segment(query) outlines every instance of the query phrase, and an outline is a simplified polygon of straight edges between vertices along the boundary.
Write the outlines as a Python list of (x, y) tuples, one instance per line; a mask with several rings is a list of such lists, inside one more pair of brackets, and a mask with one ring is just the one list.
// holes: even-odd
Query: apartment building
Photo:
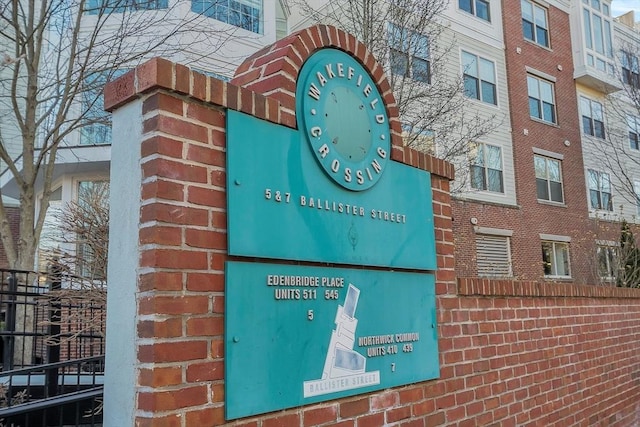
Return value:
[[(89, 89), (77, 97), (68, 113), (70, 121), (81, 115), (89, 124), (66, 135), (58, 147), (52, 179), (51, 196), (37, 258), (38, 268), (44, 268), (49, 251), (60, 245), (58, 235), (60, 213), (69, 202), (78, 200), (79, 194), (88, 189), (108, 186), (111, 151), (111, 132), (108, 116), (104, 113), (101, 89), (106, 81), (124, 73), (128, 69), (154, 56), (161, 56), (223, 79), (229, 79), (243, 59), (287, 33), (287, 5), (283, 0), (230, 0), (226, 1), (202, 0), (89, 0), (82, 11), (77, 9), (77, 2), (51, 3), (52, 13), (44, 37), (48, 38), (43, 56), (41, 84), (46, 87), (50, 76), (58, 77), (54, 67), (68, 57), (68, 52), (58, 42), (66, 32), (73, 31), (74, 16), (81, 13), (78, 49), (87, 49), (85, 43), (94, 43), (93, 51), (100, 51), (89, 64), (84, 83)], [(4, 166), (0, 172), (0, 185), (3, 196), (19, 198), (19, 189), (14, 176)], [(4, 110), (0, 123), (2, 135), (15, 134), (10, 105), (0, 105)], [(12, 157), (17, 159), (18, 169), (22, 168), (21, 145), (17, 137), (4, 140)], [(42, 180), (36, 184), (36, 192), (42, 192)], [(52, 112), (38, 111), (43, 117)], [(155, 47), (147, 51), (141, 50), (150, 45)], [(121, 46), (105, 46), (117, 43)]]
[[(505, 12), (502, 17), (512, 135), (517, 202), (513, 207), (483, 201), (484, 189), (458, 197), (453, 206), (457, 269), (460, 275), (563, 281), (594, 284), (611, 284), (615, 282), (616, 259), (619, 244), (621, 219), (636, 223), (637, 198), (629, 190), (625, 198), (620, 176), (636, 175), (632, 162), (621, 163), (626, 157), (615, 154), (633, 152), (636, 146), (626, 130), (636, 122), (605, 111), (611, 96), (623, 92), (620, 56), (620, 31), (628, 35), (638, 47), (636, 31), (617, 22), (611, 15), (610, 3), (598, 0), (540, 2), (522, 0), (503, 2)], [(487, 174), (491, 168), (484, 166)]]

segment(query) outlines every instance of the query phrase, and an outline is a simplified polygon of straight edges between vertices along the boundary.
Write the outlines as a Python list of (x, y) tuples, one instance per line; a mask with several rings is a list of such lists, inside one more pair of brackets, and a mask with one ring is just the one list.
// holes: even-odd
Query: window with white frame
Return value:
[(410, 124), (404, 123), (402, 126), (402, 137), (406, 144), (419, 151), (428, 154), (435, 155), (436, 151), (436, 136), (435, 131), (428, 129), (422, 129), (418, 126), (413, 126)]
[(640, 217), (640, 181), (635, 181), (634, 184), (634, 189), (636, 200), (636, 207), (637, 215), (639, 215)]
[(588, 181), (589, 189), (590, 207), (593, 209), (611, 211), (613, 211), (613, 206), (612, 199), (610, 178), (608, 173), (589, 169), (588, 172)]
[(542, 241), (542, 258), (544, 275), (547, 277), (559, 277), (564, 278), (571, 277), (569, 253), (569, 246), (568, 242), (560, 241)]
[(428, 37), (424, 35), (408, 29), (389, 23), (388, 28), (390, 55), (390, 69), (393, 74), (409, 77), (417, 81), (430, 84), (431, 74), (429, 55), (429, 44)]
[(477, 275), (480, 277), (508, 277), (512, 276), (512, 270), (510, 246), (510, 237), (501, 235), (476, 234), (476, 253)]
[(79, 217), (74, 222), (74, 227), (76, 243), (76, 272), (82, 277), (94, 280), (101, 280), (106, 278), (107, 258), (107, 247), (106, 243), (108, 235), (109, 181), (79, 181), (77, 188), (77, 199), (76, 203), (77, 209), (71, 211), (73, 215)]
[(640, 68), (638, 56), (637, 56), (632, 53), (622, 50), (620, 54), (621, 56), (622, 79), (624, 83), (636, 89), (640, 89)]
[(613, 57), (612, 34), (612, 27), (609, 3), (603, 0), (583, 0), (583, 21), (585, 42), (587, 49), (587, 64), (603, 72), (613, 74), (613, 65), (611, 61)]
[(91, 73), (84, 79), (84, 89), (82, 94), (83, 124), (80, 130), (80, 145), (94, 145), (107, 144), (111, 143), (111, 115), (104, 111), (104, 101), (103, 90), (106, 83), (124, 74), (128, 70), (110, 70)]
[(255, 33), (262, 34), (262, 18), (263, 4), (262, 0), (191, 0), (191, 11), (202, 15)]
[(536, 177), (537, 199), (561, 203), (564, 203), (563, 194), (563, 187), (560, 161), (556, 159), (535, 155), (534, 158), (535, 173)]
[(503, 168), (501, 152), (501, 148), (497, 146), (483, 143), (478, 143), (472, 151), (472, 155), (470, 168), (471, 180), (471, 187), (476, 190), (500, 193), (504, 193), (503, 172)]
[(168, 0), (87, 0), (85, 7), (85, 13), (95, 15), (100, 14), (121, 13), (131, 11), (168, 9)]
[(640, 118), (635, 116), (629, 115), (627, 116), (628, 132), (628, 136), (629, 140), (630, 148), (634, 150), (640, 150)]
[(598, 244), (596, 251), (598, 273), (598, 277), (604, 280), (612, 280), (616, 277), (617, 273), (618, 250), (614, 244)]
[(555, 97), (554, 94), (554, 84), (548, 81), (529, 74), (527, 78), (528, 94), (530, 114), (531, 117), (551, 123), (556, 123)]
[(458, 0), (458, 5), (460, 9), (477, 17), (486, 21), (490, 22), (490, 6), (489, 1), (485, 0)]
[(605, 131), (603, 107), (601, 103), (583, 96), (580, 96), (580, 105), (582, 121), (583, 133), (589, 135), (602, 139), (605, 139)]
[(526, 39), (545, 47), (549, 47), (549, 36), (547, 14), (547, 10), (539, 5), (529, 0), (521, 0), (522, 18), (523, 33), (525, 38)]
[(474, 54), (462, 50), (462, 63), (463, 71), (464, 91), (465, 97), (476, 99), (489, 104), (497, 105), (497, 92), (496, 85), (495, 66), (494, 62)]
[[(60, 223), (60, 219), (62, 215), (64, 205), (62, 199), (62, 187), (60, 186), (52, 190), (49, 201), (49, 206), (45, 214), (40, 239), (38, 243), (37, 264), (38, 271), (46, 271), (47, 267), (55, 258), (60, 256), (60, 247), (63, 241), (63, 234)], [(38, 202), (42, 203), (41, 197)]]

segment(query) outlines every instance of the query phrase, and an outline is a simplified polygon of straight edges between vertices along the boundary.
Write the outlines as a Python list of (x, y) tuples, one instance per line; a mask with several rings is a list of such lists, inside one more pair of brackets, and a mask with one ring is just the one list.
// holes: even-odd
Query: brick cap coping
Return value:
[(475, 296), (503, 296), (526, 297), (570, 297), (603, 298), (640, 299), (640, 289), (632, 288), (610, 287), (591, 285), (582, 285), (570, 283), (503, 280), (476, 278), (458, 278), (457, 282), (458, 288), (458, 295)]
[(391, 128), (392, 140), (391, 159), (432, 173), (450, 180), (454, 179), (454, 168), (451, 163), (402, 145), (401, 126), (394, 97), (383, 69), (365, 47), (352, 36), (334, 27), (318, 25), (295, 33), (261, 50), (247, 59), (239, 68), (232, 82), (226, 82), (194, 71), (187, 67), (162, 58), (154, 58), (129, 71), (117, 79), (107, 84), (104, 93), (105, 110), (112, 111), (150, 91), (160, 89), (186, 96), (197, 101), (246, 113), (261, 119), (292, 128), (297, 128), (295, 113), (295, 84), (298, 73), (304, 61), (313, 51), (326, 47), (338, 48), (350, 53), (370, 71), (385, 100)]

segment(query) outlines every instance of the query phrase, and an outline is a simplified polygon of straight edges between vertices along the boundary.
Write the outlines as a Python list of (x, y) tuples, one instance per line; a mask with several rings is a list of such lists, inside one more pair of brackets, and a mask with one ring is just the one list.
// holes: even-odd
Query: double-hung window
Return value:
[(537, 198), (540, 200), (562, 203), (564, 202), (563, 195), (563, 187), (560, 161), (558, 160), (546, 157), (535, 155), (534, 160), (536, 178)]
[(128, 70), (109, 70), (90, 73), (84, 80), (84, 89), (82, 95), (83, 125), (80, 134), (80, 145), (92, 145), (107, 144), (111, 143), (111, 115), (104, 111), (104, 103), (103, 90), (106, 83), (124, 74)]
[(621, 53), (621, 58), (622, 78), (624, 83), (631, 86), (635, 89), (640, 89), (640, 69), (638, 56), (626, 51), (622, 50)]
[(489, 1), (485, 0), (458, 0), (458, 5), (460, 9), (465, 11), (477, 17), (486, 21), (490, 22), (490, 6)]
[(630, 148), (634, 150), (640, 150), (640, 117), (630, 115), (627, 116), (628, 132), (628, 136), (629, 140)]
[(263, 30), (261, 22), (263, 6), (262, 0), (191, 0), (191, 11), (229, 24), (261, 35)]
[(610, 177), (607, 173), (589, 169), (588, 172), (588, 180), (590, 204), (591, 208), (599, 210), (613, 211)]
[(639, 215), (640, 217), (640, 181), (634, 181), (634, 189), (636, 200), (636, 207), (637, 215)]
[(613, 59), (612, 34), (612, 27), (609, 4), (603, 0), (582, 0), (583, 5), (582, 14), (585, 42), (587, 49), (587, 64), (597, 70), (611, 74), (613, 73), (613, 64), (611, 60)]
[(463, 50), (462, 55), (463, 78), (464, 84), (464, 93), (466, 97), (476, 99), (489, 104), (497, 105), (497, 96), (496, 83), (495, 66), (494, 62)]
[(549, 47), (549, 36), (547, 14), (546, 9), (529, 0), (521, 0), (522, 18), (523, 34), (526, 39), (545, 47)]
[(412, 78), (413, 80), (425, 83), (430, 83), (431, 75), (431, 70), (429, 56), (429, 42), (427, 36), (405, 28), (389, 23), (388, 25), (390, 56), (390, 67), (393, 74)]
[(616, 246), (610, 244), (608, 245), (604, 245), (598, 244), (597, 249), (598, 276), (603, 280), (610, 281), (616, 277), (617, 269), (618, 251)]
[(475, 148), (475, 156), (472, 158), (470, 167), (471, 177), (471, 187), (477, 190), (504, 193), (503, 173), (503, 169), (501, 153), (501, 148), (494, 145), (479, 143)]
[(527, 75), (527, 81), (530, 117), (538, 119), (550, 123), (557, 123), (556, 118), (556, 112), (554, 92), (554, 85), (550, 82), (532, 75)]
[(569, 253), (569, 246), (568, 242), (560, 241), (542, 241), (542, 258), (544, 275), (547, 277), (555, 277), (566, 278), (571, 277)]
[(583, 129), (583, 133), (589, 135), (602, 139), (605, 139), (604, 115), (602, 104), (594, 100), (581, 96), (580, 99), (580, 105)]
[(85, 7), (85, 13), (95, 15), (101, 14), (120, 13), (131, 11), (148, 10), (153, 10), (168, 9), (168, 0), (87, 0)]
[(78, 223), (75, 227), (77, 273), (85, 278), (93, 280), (102, 280), (106, 279), (107, 257), (107, 248), (99, 236), (106, 237), (108, 230), (108, 215), (104, 213), (109, 211), (109, 181), (82, 181), (78, 183), (77, 208), (88, 217), (88, 220)]

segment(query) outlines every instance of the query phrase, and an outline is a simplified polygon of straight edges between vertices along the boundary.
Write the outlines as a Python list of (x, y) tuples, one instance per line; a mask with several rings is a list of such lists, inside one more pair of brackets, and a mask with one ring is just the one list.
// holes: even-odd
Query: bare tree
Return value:
[(622, 200), (615, 201), (615, 205), (625, 205), (626, 216), (629, 220), (640, 215), (640, 67), (640, 39), (635, 42), (622, 42), (619, 50), (615, 76), (620, 90), (614, 91), (606, 97), (606, 110), (607, 114), (604, 138), (594, 138), (590, 144), (597, 154), (597, 162), (602, 164), (612, 176), (611, 184)]
[(100, 123), (108, 123), (108, 116), (101, 112), (101, 95), (103, 85), (120, 71), (133, 67), (150, 56), (180, 56), (180, 62), (198, 61), (216, 52), (233, 33), (211, 24), (205, 14), (191, 13), (181, 1), (156, 0), (0, 0), (0, 48), (5, 50), (0, 55), (0, 117), (4, 118), (0, 131), (0, 159), (16, 182), (21, 210), (18, 242), (12, 240), (4, 204), (0, 202), (0, 235), (11, 267), (28, 270), (33, 269), (35, 255), (50, 199), (56, 156), (61, 145), (74, 145), (81, 128), (90, 133)]
[(462, 77), (459, 72), (451, 72), (450, 58), (454, 57), (455, 41), (442, 23), (441, 16), (448, 4), (448, 0), (344, 0), (338, 1), (288, 0), (300, 8), (301, 14), (315, 23), (330, 23), (352, 34), (366, 45), (380, 63), (387, 68), (387, 74), (394, 93), (403, 125), (406, 145), (456, 163), (463, 161), (466, 168), (473, 141), (495, 129), (501, 123), (497, 116), (481, 116), (467, 107)]
[(50, 272), (61, 285), (40, 298), (40, 303), (55, 311), (55, 315), (41, 324), (55, 325), (60, 332), (56, 335), (47, 336), (49, 343), (57, 345), (63, 342), (72, 342), (80, 336), (104, 337), (107, 282), (106, 277), (108, 256), (109, 224), (109, 183), (105, 181), (95, 181), (80, 187), (78, 200), (70, 202), (61, 210), (58, 220), (61, 225), (61, 232), (57, 234), (57, 248), (49, 253)]

